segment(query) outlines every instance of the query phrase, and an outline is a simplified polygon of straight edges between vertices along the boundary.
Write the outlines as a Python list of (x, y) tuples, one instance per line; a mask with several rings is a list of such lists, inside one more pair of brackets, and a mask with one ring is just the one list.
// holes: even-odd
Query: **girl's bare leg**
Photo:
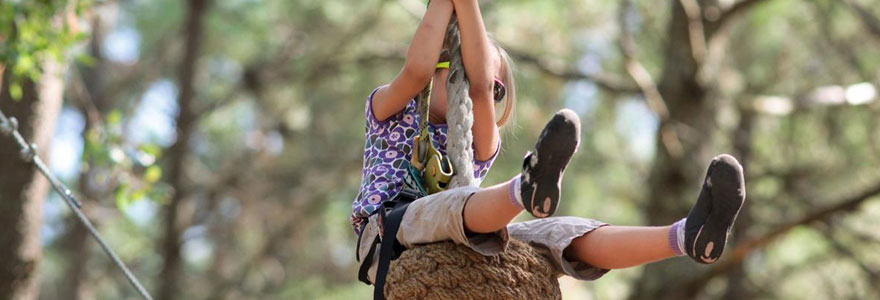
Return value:
[(523, 210), (524, 204), (531, 214), (539, 218), (548, 217), (555, 212), (559, 202), (562, 177), (564, 170), (577, 148), (580, 136), (580, 122), (577, 114), (568, 109), (562, 109), (555, 114), (545, 126), (535, 146), (534, 151), (525, 156), (523, 172), (512, 180), (479, 191), (473, 194), (466, 204), (463, 212), (464, 226), (467, 231), (475, 233), (491, 233), (506, 227), (511, 220)]
[(687, 255), (699, 263), (707, 264), (714, 263), (721, 255), (736, 217), (745, 200), (745, 186), (742, 166), (730, 155), (723, 154), (714, 158), (710, 164), (698, 199), (687, 218), (681, 220), (670, 226), (654, 227), (606, 226), (574, 239), (564, 252), (565, 259), (578, 260), (603, 269), (615, 269), (626, 268), (653, 262), (678, 255)]
[(604, 226), (580, 237), (574, 239), (569, 247), (565, 249), (564, 255), (566, 259), (581, 261), (602, 269), (618, 269), (636, 266), (676, 256), (669, 243), (669, 232), (672, 226), (656, 227), (616, 226)]
[(523, 210), (521, 206), (516, 206), (515, 202), (511, 201), (509, 195), (510, 185), (514, 183), (514, 179), (506, 182), (487, 188), (481, 190), (473, 194), (466, 203), (463, 213), (465, 229), (470, 232), (477, 233), (489, 233), (497, 231), (507, 226), (507, 224)]

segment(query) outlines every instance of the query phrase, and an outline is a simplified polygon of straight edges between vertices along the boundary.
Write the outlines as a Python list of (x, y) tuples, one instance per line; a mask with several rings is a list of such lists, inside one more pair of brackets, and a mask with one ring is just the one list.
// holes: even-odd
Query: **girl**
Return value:
[[(534, 149), (525, 155), (522, 172), (508, 181), (488, 188), (466, 187), (452, 189), (415, 200), (409, 206), (402, 218), (396, 237), (398, 243), (408, 249), (418, 244), (450, 240), (466, 246), (483, 255), (493, 255), (505, 250), (509, 236), (546, 248), (557, 270), (576, 278), (587, 280), (597, 279), (610, 269), (626, 268), (680, 255), (687, 255), (700, 263), (714, 263), (720, 256), (736, 216), (745, 199), (744, 179), (741, 165), (730, 155), (717, 156), (710, 164), (699, 196), (688, 217), (669, 226), (659, 227), (635, 227), (611, 226), (595, 220), (571, 217), (545, 218), (555, 213), (559, 201), (563, 171), (579, 145), (580, 128), (578, 116), (569, 110), (561, 110), (547, 123)], [(353, 203), (352, 226), (360, 236), (357, 257), (369, 283), (376, 282), (377, 248), (371, 246), (381, 230), (377, 212), (384, 203), (398, 196), (403, 188), (420, 117), (413, 99), (433, 78), (434, 86), (430, 101), (429, 127), (435, 147), (445, 154), (446, 77), (449, 71), (437, 64), (448, 22), (454, 10), (459, 22), (463, 63), (471, 86), (469, 92), (473, 102), (473, 141), (475, 177), (482, 181), (500, 149), (498, 128), (508, 120), (515, 102), (514, 84), (511, 62), (505, 51), (490, 41), (485, 30), (477, 0), (432, 0), (408, 48), (404, 67), (392, 82), (373, 91), (366, 101), (367, 131), (361, 187)], [(523, 209), (539, 219), (527, 222), (509, 224)], [(501, 116), (496, 118), (496, 103), (503, 106)], [(390, 247), (386, 242), (377, 247)]]

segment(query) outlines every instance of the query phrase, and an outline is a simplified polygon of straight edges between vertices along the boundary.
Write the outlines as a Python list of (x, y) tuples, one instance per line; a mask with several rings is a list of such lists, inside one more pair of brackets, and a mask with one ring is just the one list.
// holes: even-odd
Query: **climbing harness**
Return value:
[[(409, 175), (421, 180), (421, 183), (426, 194), (433, 194), (447, 189), (454, 172), (448, 157), (442, 155), (433, 144), (428, 126), (430, 105), (430, 95), (433, 83), (434, 82), (430, 82), (417, 97), (417, 110), (421, 118), (419, 125), (419, 134), (414, 138)], [(437, 68), (448, 68), (449, 62), (442, 62), (437, 64)]]
[(110, 257), (113, 262), (124, 274), (127, 279), (131, 284), (144, 299), (151, 300), (153, 299), (129, 269), (109, 246), (97, 231), (96, 229), (81, 210), (81, 203), (73, 196), (72, 192), (51, 173), (37, 153), (36, 145), (27, 143), (23, 136), (18, 132), (18, 121), (13, 117), (7, 117), (0, 109), (0, 134), (9, 136), (10, 134), (21, 149), (21, 158), (26, 162), (33, 163), (40, 172), (50, 183), (53, 188), (64, 200), (80, 221), (99, 244), (105, 253)]
[[(390, 266), (390, 261), (399, 257), (406, 248), (397, 241), (396, 236), (405, 213), (410, 203), (418, 198), (409, 197), (412, 195), (400, 195), (393, 201), (386, 201), (378, 211), (379, 217), (379, 222), (382, 226), (382, 230), (375, 239), (367, 256), (364, 261), (372, 262), (375, 249), (379, 245), (379, 253), (377, 269), (374, 285), (374, 300), (384, 300), (384, 289), (386, 277)], [(359, 274), (359, 278), (363, 277), (362, 281), (366, 282), (366, 277), (371, 263), (362, 264)]]

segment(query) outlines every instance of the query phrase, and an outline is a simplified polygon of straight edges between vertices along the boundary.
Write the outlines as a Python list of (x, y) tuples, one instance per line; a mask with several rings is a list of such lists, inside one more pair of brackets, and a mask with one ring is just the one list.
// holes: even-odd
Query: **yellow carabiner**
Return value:
[(425, 188), (429, 194), (432, 194), (446, 190), (450, 182), (454, 172), (452, 166), (447, 157), (442, 156), (432, 145), (429, 150), (429, 156), (426, 168), (423, 174), (423, 181), (425, 185)]
[(417, 170), (421, 172), (422, 182), (426, 191), (430, 194), (446, 190), (450, 182), (454, 172), (453, 168), (448, 158), (443, 156), (430, 142), (425, 153), (427, 158), (424, 164), (419, 155), (419, 145), (420, 137), (416, 136), (414, 139), (411, 161), (412, 166)]

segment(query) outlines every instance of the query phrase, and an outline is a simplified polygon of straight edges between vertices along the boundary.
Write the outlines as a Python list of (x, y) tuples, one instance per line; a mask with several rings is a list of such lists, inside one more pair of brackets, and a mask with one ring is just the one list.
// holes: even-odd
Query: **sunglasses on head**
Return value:
[[(506, 94), (506, 88), (503, 82), (499, 79), (495, 77), (493, 85), (493, 98), (495, 102), (501, 102), (505, 98)], [(448, 69), (451, 62), (445, 61), (447, 62), (441, 62), (436, 65), (436, 68), (440, 69), (443, 68)]]

